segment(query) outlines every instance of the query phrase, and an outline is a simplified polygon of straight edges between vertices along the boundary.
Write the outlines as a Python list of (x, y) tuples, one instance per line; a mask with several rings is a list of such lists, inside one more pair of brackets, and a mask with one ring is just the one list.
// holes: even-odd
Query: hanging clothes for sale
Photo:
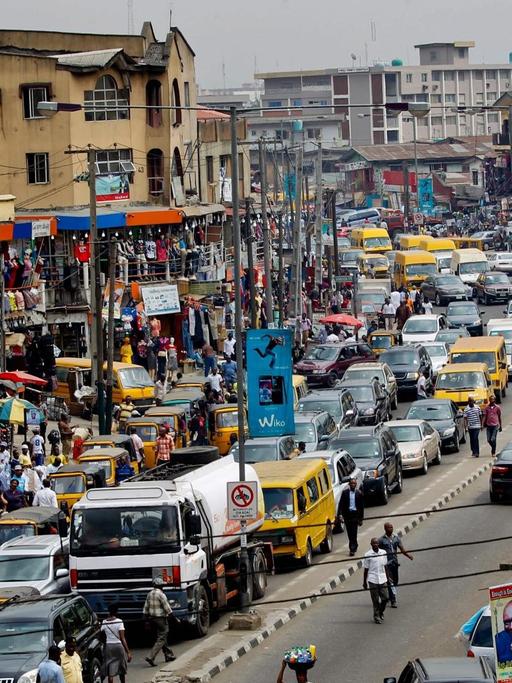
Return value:
[(201, 312), (199, 306), (193, 308), (195, 322), (194, 333), (192, 337), (194, 348), (202, 348), (205, 342), (203, 327), (203, 320), (201, 316)]

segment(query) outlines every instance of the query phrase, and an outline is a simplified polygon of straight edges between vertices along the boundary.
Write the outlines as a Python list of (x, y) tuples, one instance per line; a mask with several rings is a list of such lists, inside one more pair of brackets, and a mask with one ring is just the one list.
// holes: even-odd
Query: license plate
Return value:
[(456, 298), (457, 300), (461, 300), (462, 299), (462, 295), (457, 295)]

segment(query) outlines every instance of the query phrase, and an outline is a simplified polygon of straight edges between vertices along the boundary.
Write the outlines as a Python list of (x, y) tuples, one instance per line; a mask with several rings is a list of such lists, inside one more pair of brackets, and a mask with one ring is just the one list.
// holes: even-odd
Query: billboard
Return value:
[(292, 331), (280, 329), (252, 329), (247, 331), (246, 355), (247, 359), (247, 385), (249, 430), (251, 437), (278, 436), (295, 433), (294, 412), (294, 401), (292, 377)]
[(147, 316), (155, 316), (180, 312), (181, 309), (177, 285), (169, 284), (156, 286), (141, 286), (141, 290), (145, 311)]
[(496, 671), (496, 679), (497, 683), (512, 683), (512, 583), (489, 588), (489, 596), (493, 639), (495, 651)]
[(124, 173), (122, 174), (97, 175), (95, 179), (96, 195), (97, 203), (130, 200), (129, 175)]
[(419, 194), (419, 211), (429, 214), (433, 211), (435, 203), (434, 200), (433, 185), (433, 181), (432, 177), (419, 178), (418, 192)]

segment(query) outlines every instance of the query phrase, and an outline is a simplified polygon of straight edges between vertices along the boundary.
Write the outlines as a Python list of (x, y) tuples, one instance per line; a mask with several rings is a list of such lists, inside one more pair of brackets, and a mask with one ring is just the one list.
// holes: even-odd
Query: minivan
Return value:
[(460, 337), (450, 349), (449, 363), (486, 363), (497, 403), (501, 403), (502, 397), (506, 397), (506, 391), (508, 383), (508, 364), (504, 337), (500, 335), (496, 336), (468, 337)]
[(375, 360), (375, 356), (369, 345), (363, 342), (345, 342), (341, 343), (330, 343), (320, 344), (310, 347), (302, 360), (295, 365), (295, 372), (306, 376), (309, 384), (322, 384), (331, 388), (335, 386), (336, 382), (343, 377), (345, 370), (354, 363)]
[(471, 284), (475, 283), (480, 273), (489, 271), (489, 265), (485, 254), (478, 249), (469, 248), (463, 249), (456, 249), (452, 252), (451, 263), (451, 272), (459, 277), (466, 284)]
[(265, 522), (254, 537), (272, 543), (275, 558), (286, 557), (301, 561), (308, 568), (312, 563), (314, 549), (319, 548), (322, 553), (331, 553), (333, 546), (333, 528), (335, 524), (336, 516), (334, 497), (331, 479), (326, 462), (322, 459), (297, 459), (287, 462), (272, 462), (258, 463), (254, 465), (262, 488), (265, 504)]
[(362, 249), (368, 254), (375, 253), (383, 253), (392, 249), (391, 241), (388, 232), (385, 228), (380, 228), (371, 225), (367, 226), (362, 226), (358, 228), (354, 228), (351, 232), (350, 238), (352, 247)]
[(393, 270), (393, 283), (397, 289), (402, 286), (408, 288), (414, 285), (419, 286), (430, 275), (434, 275), (437, 271), (436, 259), (432, 253), (420, 250), (414, 250), (410, 251), (401, 251), (397, 252)]

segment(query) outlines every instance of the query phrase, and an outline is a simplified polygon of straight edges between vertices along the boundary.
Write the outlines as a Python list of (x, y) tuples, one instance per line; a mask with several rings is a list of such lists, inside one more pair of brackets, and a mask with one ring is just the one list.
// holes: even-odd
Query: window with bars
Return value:
[(25, 119), (44, 118), (39, 112), (37, 107), (40, 102), (45, 102), (49, 100), (49, 89), (47, 85), (32, 85), (28, 86), (22, 86), (23, 113)]
[(133, 181), (133, 175), (135, 168), (132, 159), (132, 149), (114, 149), (112, 150), (98, 150), (96, 153), (96, 169), (98, 175), (103, 175), (127, 173), (131, 184)]
[(46, 153), (30, 153), (26, 154), (27, 178), (27, 184), (46, 184), (50, 182), (49, 171), (49, 155)]
[(94, 90), (84, 91), (84, 99), (85, 121), (92, 121), (123, 120), (129, 118), (128, 99), (128, 89), (118, 89), (115, 79), (112, 76), (104, 75), (97, 80)]

